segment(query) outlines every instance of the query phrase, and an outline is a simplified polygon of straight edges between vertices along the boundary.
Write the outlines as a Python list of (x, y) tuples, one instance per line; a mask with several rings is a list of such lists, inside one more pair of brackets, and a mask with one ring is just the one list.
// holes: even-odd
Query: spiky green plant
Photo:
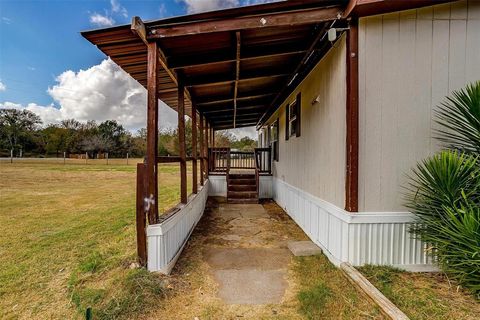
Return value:
[(464, 89), (453, 92), (451, 97), (447, 97), (445, 102), (441, 104), (436, 112), (437, 120), (436, 122), (441, 125), (441, 129), (437, 130), (438, 139), (444, 143), (448, 148), (470, 153), (480, 154), (480, 80), (469, 85)]
[(430, 245), (435, 253), (439, 266), (447, 273), (461, 284), (475, 292), (480, 293), (480, 169), (478, 156), (462, 154), (457, 151), (444, 151), (419, 163), (414, 170), (410, 180), (409, 191), (407, 195), (407, 205), (417, 218), (417, 223), (412, 225), (410, 231), (417, 237)]
[(411, 175), (406, 198), (408, 207), (415, 215), (417, 220), (410, 230), (414, 235), (430, 245), (435, 253), (439, 266), (449, 275), (480, 296), (480, 80), (462, 90), (456, 91), (440, 106), (437, 112), (437, 122), (443, 127), (437, 131), (438, 139), (453, 151), (443, 151), (419, 163)]

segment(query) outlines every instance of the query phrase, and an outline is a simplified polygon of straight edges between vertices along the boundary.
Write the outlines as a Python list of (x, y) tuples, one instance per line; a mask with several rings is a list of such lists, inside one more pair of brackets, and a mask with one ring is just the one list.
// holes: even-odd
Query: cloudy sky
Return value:
[[(139, 16), (146, 20), (266, 2), (273, 0), (150, 0), (144, 1), (108, 0), (84, 1), (0, 0), (0, 108), (26, 108), (38, 114), (45, 124), (58, 122), (64, 119), (74, 118), (82, 121), (91, 120), (103, 121), (107, 119), (117, 120), (132, 131), (145, 126), (146, 92), (143, 88), (78, 33), (83, 30), (126, 24), (130, 22), (132, 16)], [(177, 113), (161, 103), (160, 128), (171, 128), (176, 126)], [(256, 136), (253, 129), (238, 129), (235, 133), (239, 136), (248, 135), (252, 137)]]

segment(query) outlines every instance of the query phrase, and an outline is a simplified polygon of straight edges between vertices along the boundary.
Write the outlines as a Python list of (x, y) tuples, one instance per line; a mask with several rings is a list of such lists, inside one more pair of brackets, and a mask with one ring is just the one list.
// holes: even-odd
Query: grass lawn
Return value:
[(389, 267), (377, 266), (365, 266), (358, 269), (388, 298), (402, 310), (406, 315), (412, 319), (479, 319), (480, 311), (480, 302), (467, 292), (463, 290), (449, 280), (445, 275), (438, 273), (410, 273)]
[[(161, 279), (140, 270), (132, 270), (128, 267), (135, 261), (135, 183), (136, 161), (131, 158), (128, 165), (113, 161), (107, 166), (103, 160), (90, 160), (87, 165), (82, 160), (71, 160), (65, 165), (46, 160), (23, 161), (11, 164), (3, 160), (0, 164), (0, 318), (42, 319), (81, 318), (86, 306), (92, 306), (98, 315), (111, 319), (120, 314), (134, 314), (151, 301), (163, 295)], [(159, 183), (161, 187), (159, 195), (163, 211), (178, 203), (179, 195), (178, 164), (160, 166)]]

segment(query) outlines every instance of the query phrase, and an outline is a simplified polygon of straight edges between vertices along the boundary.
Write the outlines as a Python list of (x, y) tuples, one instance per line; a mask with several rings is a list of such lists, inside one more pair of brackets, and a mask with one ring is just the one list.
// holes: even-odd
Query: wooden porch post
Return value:
[(200, 182), (202, 186), (204, 185), (205, 171), (205, 160), (204, 139), (204, 133), (203, 124), (204, 120), (203, 113), (200, 113), (200, 123), (199, 130), (200, 138), (199, 136), (200, 144)]
[(197, 177), (198, 176), (197, 169), (197, 119), (197, 115), (196, 108), (194, 103), (192, 103), (192, 107), (191, 111), (192, 115), (192, 158), (193, 156), (192, 165), (192, 193), (197, 194), (198, 190), (198, 186)]
[(181, 187), (180, 189), (181, 199), (181, 203), (187, 203), (187, 179), (186, 156), (185, 128), (185, 118), (184, 95), (184, 87), (183, 83), (179, 79), (178, 86), (178, 128), (179, 142), (180, 164)]
[(358, 93), (358, 18), (352, 18), (350, 22), (350, 28), (347, 32), (347, 54), (346, 58), (347, 72), (347, 81), (346, 130), (346, 191), (345, 210), (352, 212), (358, 212), (358, 163), (359, 141), (359, 116)]
[(147, 57), (148, 64), (147, 71), (147, 92), (148, 96), (147, 103), (147, 139), (146, 170), (145, 175), (147, 187), (144, 202), (145, 212), (147, 212), (149, 224), (155, 224), (158, 219), (158, 172), (157, 157), (158, 153), (157, 149), (158, 141), (158, 63), (158, 46), (156, 42), (148, 42), (147, 47), (148, 52)]
[(209, 173), (210, 169), (210, 160), (211, 162), (209, 149), (210, 147), (210, 141), (209, 128), (209, 124), (207, 119), (205, 119), (205, 130), (206, 148), (206, 170), (207, 174)]
[(212, 145), (214, 148), (215, 144), (215, 130), (216, 129), (212, 128)]
[(147, 263), (147, 251), (146, 228), (146, 219), (144, 202), (145, 192), (145, 169), (146, 167), (144, 163), (138, 163), (137, 166), (136, 197), (136, 224), (137, 246), (137, 256), (138, 262), (141, 266), (145, 266)]

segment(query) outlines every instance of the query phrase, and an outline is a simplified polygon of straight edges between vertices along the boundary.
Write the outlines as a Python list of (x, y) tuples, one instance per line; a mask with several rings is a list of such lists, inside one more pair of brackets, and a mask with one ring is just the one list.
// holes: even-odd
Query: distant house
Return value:
[[(334, 263), (348, 261), (355, 265), (372, 264), (387, 264), (411, 270), (429, 270), (433, 268), (424, 244), (411, 237), (407, 230), (413, 216), (402, 206), (402, 188), (406, 183), (406, 175), (417, 162), (440, 149), (433, 138), (435, 107), (453, 90), (480, 79), (480, 1), (457, 1), (329, 0), (287, 1), (144, 22), (135, 17), (131, 25), (84, 32), (84, 36), (148, 89), (148, 162), (139, 166), (138, 229), (140, 259), (151, 270), (169, 271), (203, 211), (207, 194), (225, 196), (231, 201), (250, 202), (263, 198), (272, 198), (293, 218)], [(180, 164), (183, 182), (186, 161), (200, 162), (201, 187), (197, 189), (195, 181), (191, 196), (187, 197), (186, 183), (182, 185), (182, 204), (169, 215), (158, 218), (156, 164), (164, 160), (156, 155), (157, 106), (157, 97), (179, 112), (179, 128), (182, 135), (183, 113), (192, 117), (201, 141), (191, 158), (186, 156), (184, 142), (180, 141), (182, 152), (176, 159)], [(259, 149), (254, 153), (232, 157), (235, 151), (214, 147), (213, 131), (255, 125), (259, 133)], [(248, 179), (231, 171), (252, 168), (254, 188), (241, 191), (232, 186), (232, 179)], [(146, 240), (142, 239), (145, 213), (149, 221)]]

